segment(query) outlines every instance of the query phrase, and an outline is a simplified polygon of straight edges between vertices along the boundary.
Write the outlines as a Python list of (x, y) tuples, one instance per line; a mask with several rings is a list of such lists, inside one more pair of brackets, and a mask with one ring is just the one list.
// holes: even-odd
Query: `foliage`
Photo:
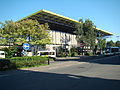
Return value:
[(70, 50), (71, 57), (77, 56), (76, 55), (76, 51), (75, 53), (76, 49), (77, 48), (72, 47)]
[(120, 41), (116, 41), (115, 45), (118, 47), (120, 47)]
[(1, 49), (6, 52), (5, 53), (6, 58), (11, 58), (15, 53), (16, 52), (18, 51), (17, 48), (16, 48), (13, 46), (10, 47), (6, 48), (8, 47)]
[(93, 56), (93, 53), (92, 52), (88, 52), (84, 55), (91, 56)]
[(78, 21), (81, 23), (75, 23), (75, 33), (77, 34), (76, 38), (78, 42), (82, 42), (80, 41), (83, 40), (84, 36), (83, 33), (84, 35), (83, 28), (83, 20), (81, 19)]
[(10, 69), (16, 69), (16, 67), (15, 63), (13, 63), (8, 59), (0, 59), (0, 71)]
[(68, 56), (69, 52), (67, 48), (66, 49), (62, 47), (60, 47), (58, 48), (57, 57), (64, 57)]
[(71, 52), (71, 57), (72, 57), (76, 56), (76, 52)]
[(120, 47), (120, 41), (113, 42), (112, 40), (107, 42), (107, 46), (113, 47), (117, 46), (115, 47)]
[(11, 58), (12, 62), (14, 62), (15, 63), (17, 68), (28, 67), (39, 65), (45, 63), (46, 60), (47, 62), (47, 58), (38, 56), (34, 56), (30, 57), (15, 57)]
[(97, 36), (96, 32), (95, 31), (95, 26), (93, 22), (91, 20), (87, 19), (88, 20), (85, 20), (84, 26), (83, 31), (84, 29), (84, 36), (85, 36), (84, 40), (83, 40), (86, 45), (91, 47), (92, 51), (95, 46), (95, 40)]
[(96, 29), (94, 24), (91, 20), (87, 19), (87, 21), (86, 19), (84, 23), (81, 19), (80, 22), (82, 22), (78, 25), (79, 24), (75, 24), (76, 30), (75, 29), (77, 36), (78, 37), (76, 37), (79, 43), (80, 42), (82, 41), (82, 44), (83, 42), (86, 46), (90, 46), (92, 50), (94, 49), (95, 45), (95, 40), (97, 36), (97, 32), (96, 34), (95, 29)]
[(98, 42), (100, 49), (104, 50), (106, 46), (106, 39), (99, 39), (99, 44)]
[(114, 47), (115, 45), (115, 44), (112, 40), (107, 42), (107, 46)]
[(70, 50), (70, 52), (75, 52), (76, 48), (72, 47)]
[(16, 37), (18, 37), (16, 27), (17, 29), (17, 24), (12, 21), (5, 21), (5, 23), (1, 23), (0, 21), (1, 26), (0, 30), (0, 34), (1, 40), (0, 38), (1, 41), (0, 42), (5, 41), (1, 44), (3, 44), (13, 43), (14, 42)]
[(15, 44), (20, 45), (23, 43), (27, 42), (28, 40), (30, 44), (47, 44), (52, 42), (50, 42), (49, 31), (49, 27), (47, 23), (45, 24), (41, 24), (41, 26), (37, 20), (29, 20), (31, 19), (27, 20), (29, 19), (17, 22), (9, 21), (5, 21), (5, 23), (0, 23), (1, 24), (0, 33), (0, 37), (2, 37), (1, 40), (3, 40), (5, 44), (7, 43), (11, 43), (15, 45)]
[[(0, 61), (0, 70), (4, 70), (6, 68), (3, 68), (7, 65), (8, 70), (9, 69), (13, 69), (25, 67), (32, 67), (37, 66), (42, 64), (46, 64), (44, 63), (49, 59), (46, 57), (34, 56), (30, 57), (26, 56), (27, 57), (15, 57), (7, 59), (1, 60)], [(51, 60), (51, 59), (50, 58), (50, 60)]]

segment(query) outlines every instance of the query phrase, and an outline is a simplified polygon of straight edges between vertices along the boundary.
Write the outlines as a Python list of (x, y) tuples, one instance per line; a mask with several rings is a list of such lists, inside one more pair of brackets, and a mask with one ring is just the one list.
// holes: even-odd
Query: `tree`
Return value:
[(88, 20), (85, 20), (84, 24), (82, 25), (84, 25), (83, 29), (85, 38), (84, 41), (87, 46), (91, 46), (89, 47), (93, 50), (95, 46), (95, 41), (97, 37), (97, 33), (95, 32), (95, 28), (96, 29), (94, 24), (91, 20), (87, 19)]
[(116, 46), (115, 45), (115, 44), (112, 40), (107, 42), (107, 46), (112, 47)]
[(49, 27), (47, 23), (45, 24), (41, 24), (41, 26), (37, 20), (29, 20), (31, 19), (27, 20), (29, 19), (17, 22), (9, 21), (5, 21), (5, 23), (0, 23), (1, 25), (0, 32), (0, 36), (2, 39), (0, 40), (4, 40), (5, 43), (12, 43), (14, 45), (16, 44), (21, 45), (23, 43), (28, 42), (33, 45), (36, 44), (47, 44), (51, 43), (50, 40), (51, 42), (49, 35)]
[(77, 34), (76, 37), (77, 41), (80, 42), (82, 41), (84, 37), (83, 26), (83, 20), (81, 19), (78, 21), (81, 23), (75, 23), (75, 33)]
[(0, 21), (1, 26), (0, 31), (0, 38), (1, 36), (0, 40), (1, 44), (7, 44), (12, 43), (16, 40), (15, 39), (18, 35), (17, 34), (16, 27), (17, 25), (12, 21), (5, 21), (5, 23), (1, 23)]
[(120, 41), (116, 41), (115, 46), (120, 47)]
[(77, 37), (76, 37), (78, 41), (82, 41), (86, 46), (91, 46), (89, 47), (93, 50), (95, 46), (95, 40), (97, 36), (97, 33), (95, 31), (95, 27), (94, 23), (90, 20), (89, 19), (85, 20), (85, 21), (84, 23), (82, 19), (80, 19), (80, 23), (75, 24), (75, 31), (77, 35)]
[(99, 42), (99, 46), (101, 50), (104, 50), (106, 46), (106, 39), (100, 39)]

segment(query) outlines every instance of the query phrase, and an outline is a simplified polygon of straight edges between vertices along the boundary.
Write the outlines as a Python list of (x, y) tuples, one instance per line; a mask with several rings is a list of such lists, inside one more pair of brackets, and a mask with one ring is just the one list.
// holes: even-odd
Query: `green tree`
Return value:
[(80, 42), (82, 41), (84, 37), (83, 26), (83, 20), (81, 19), (78, 21), (81, 23), (75, 23), (75, 33), (77, 34), (76, 37), (77, 41)]
[(104, 50), (106, 46), (106, 39), (100, 39), (99, 42), (99, 46), (101, 50)]
[(87, 19), (87, 21), (86, 19), (83, 25), (84, 36), (85, 38), (84, 37), (84, 42), (88, 47), (89, 45), (92, 50), (93, 50), (95, 46), (95, 41), (97, 37), (97, 33), (95, 32), (95, 28), (96, 29), (94, 24), (91, 20)]
[(14, 43), (15, 39), (18, 35), (17, 36), (16, 25), (13, 21), (5, 21), (5, 23), (1, 23), (0, 21), (1, 26), (0, 29), (0, 35), (1, 39), (0, 37), (0, 42), (1, 44), (5, 44)]
[(90, 46), (92, 50), (94, 49), (95, 45), (95, 40), (97, 36), (97, 33), (95, 31), (95, 27), (94, 23), (90, 20), (89, 19), (85, 20), (85, 21), (84, 23), (82, 19), (80, 19), (80, 23), (76, 23), (75, 26), (75, 31), (77, 35), (77, 37), (76, 37), (79, 42), (82, 41), (86, 46)]
[(120, 47), (120, 41), (116, 41), (115, 46)]
[(115, 44), (112, 40), (107, 42), (107, 46), (114, 47), (115, 45)]
[(47, 44), (51, 43), (50, 40), (51, 42), (49, 35), (49, 27), (47, 23), (45, 24), (41, 24), (41, 26), (37, 20), (29, 20), (31, 19), (27, 20), (29, 19), (17, 22), (9, 21), (5, 21), (5, 23), (0, 23), (1, 25), (0, 32), (1, 42), (2, 40), (6, 43), (12, 43), (14, 45), (16, 44), (21, 45), (23, 43), (28, 42), (33, 45), (36, 44)]

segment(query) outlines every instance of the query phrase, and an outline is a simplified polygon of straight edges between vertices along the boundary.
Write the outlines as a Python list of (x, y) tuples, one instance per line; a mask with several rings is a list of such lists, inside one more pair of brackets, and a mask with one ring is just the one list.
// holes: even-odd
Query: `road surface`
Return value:
[(34, 71), (20, 70), (8, 72), (1, 72), (0, 75), (0, 90), (120, 90), (120, 57), (118, 56), (110, 56), (112, 57), (107, 57), (99, 59), (89, 60), (78, 60), (78, 63), (82, 62), (81, 64), (71, 65), (70, 65), (66, 67), (62, 66), (64, 67), (50, 69), (46, 69), (43, 71)]

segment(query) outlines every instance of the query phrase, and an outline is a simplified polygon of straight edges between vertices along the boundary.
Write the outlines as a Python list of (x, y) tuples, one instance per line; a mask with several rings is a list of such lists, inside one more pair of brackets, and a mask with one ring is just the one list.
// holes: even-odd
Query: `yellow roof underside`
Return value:
[[(42, 10), (39, 11), (28, 16), (22, 19), (21, 20), (22, 20), (32, 16), (42, 12), (48, 13), (52, 15), (58, 16), (58, 17), (66, 19), (77, 23), (81, 23), (78, 21), (67, 17), (54, 13), (47, 10), (42, 9)], [(114, 34), (100, 29), (98, 28), (96, 28), (97, 30), (105, 33), (111, 35), (112, 35)], [(20, 20), (19, 20), (19, 21), (20, 21)]]

